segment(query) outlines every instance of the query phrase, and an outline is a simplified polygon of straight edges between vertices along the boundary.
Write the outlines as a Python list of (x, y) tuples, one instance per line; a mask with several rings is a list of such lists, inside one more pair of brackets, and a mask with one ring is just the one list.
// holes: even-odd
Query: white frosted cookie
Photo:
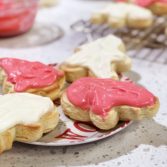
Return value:
[(152, 25), (153, 20), (153, 16), (150, 10), (141, 7), (134, 4), (122, 3), (111, 3), (105, 8), (100, 11), (94, 13), (91, 18), (91, 22), (97, 24), (107, 23), (109, 25), (116, 28), (121, 28), (127, 26), (131, 28), (146, 28)]
[(116, 50), (120, 50), (122, 52), (126, 52), (126, 49), (124, 44), (122, 40), (118, 37), (114, 35), (108, 35), (108, 36), (101, 38), (100, 38), (96, 40), (82, 45), (83, 46), (78, 47), (77, 51), (87, 49), (97, 49), (98, 46), (101, 46), (103, 49), (108, 50), (110, 51), (114, 49)]
[(16, 141), (31, 142), (40, 139), (43, 134), (48, 132), (52, 130), (57, 126), (59, 119), (59, 115), (56, 108), (53, 103), (48, 97), (44, 97), (28, 93), (13, 93), (11, 94), (1, 95), (0, 98), (0, 125), (1, 123), (0, 130), (0, 153), (4, 152), (3, 151), (11, 149), (13, 142)]
[(72, 56), (65, 60), (65, 62), (60, 66), (61, 70), (63, 70), (66, 76), (66, 80), (69, 82), (72, 82), (77, 79), (86, 76), (94, 76), (100, 78), (111, 78), (118, 79), (118, 74), (116, 73), (128, 71), (131, 67), (131, 59), (126, 55), (125, 51), (125, 47), (121, 39), (113, 35), (109, 35), (109, 36), (102, 38), (79, 47), (75, 53)]

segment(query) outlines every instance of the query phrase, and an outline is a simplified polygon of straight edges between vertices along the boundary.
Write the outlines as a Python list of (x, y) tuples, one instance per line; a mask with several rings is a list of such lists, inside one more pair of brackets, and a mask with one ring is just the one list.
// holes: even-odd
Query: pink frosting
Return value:
[(25, 32), (29, 30), (32, 26), (33, 25), (37, 10), (38, 6), (38, 1), (36, 0), (31, 0), (26, 2), (25, 0), (24, 1), (22, 0), (0, 0), (0, 35), (1, 37), (5, 37), (17, 35)]
[[(140, 6), (147, 7), (155, 3), (167, 3), (167, 0), (133, 0), (133, 2)], [(117, 2), (128, 2), (128, 0), (117, 0)]]
[(147, 7), (155, 3), (167, 3), (167, 0), (135, 0), (135, 3), (141, 6), (146, 7)]
[(135, 107), (142, 107), (151, 106), (156, 103), (155, 102), (156, 100), (155, 96), (143, 87), (135, 84), (131, 82), (124, 81), (117, 81), (110, 79), (102, 79), (86, 77), (87, 78), (82, 78), (76, 81), (69, 86), (67, 90), (67, 96), (70, 102), (76, 106), (84, 110), (90, 110), (96, 114), (103, 116), (105, 116), (109, 110), (113, 107), (125, 105)]
[(0, 66), (6, 73), (8, 77), (7, 80), (13, 84), (14, 84), (14, 90), (17, 92), (21, 92), (26, 90), (30, 88), (39, 88), (49, 86), (53, 84), (56, 80), (64, 75), (63, 73), (55, 69), (54, 67), (43, 64), (39, 62), (31, 62), (29, 61), (12, 58), (1, 58), (0, 61)]

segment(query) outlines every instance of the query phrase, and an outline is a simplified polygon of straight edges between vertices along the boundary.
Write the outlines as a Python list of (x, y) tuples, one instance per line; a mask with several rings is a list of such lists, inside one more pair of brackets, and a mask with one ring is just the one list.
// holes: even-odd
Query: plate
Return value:
[(65, 146), (82, 144), (86, 143), (93, 142), (112, 136), (117, 133), (121, 131), (127, 127), (132, 123), (132, 121), (120, 122), (118, 124), (114, 129), (106, 131), (103, 131), (96, 128), (96, 127), (89, 123), (85, 123), (77, 121), (74, 121), (69, 118), (66, 116), (64, 114), (61, 108), (62, 107), (58, 107), (58, 110), (60, 114), (60, 120), (57, 127), (51, 132), (44, 135), (39, 141), (35, 142), (27, 143), (29, 144), (45, 146)]
[[(59, 104), (58, 111), (60, 115), (60, 119), (59, 122), (57, 126), (54, 130), (49, 133), (45, 134), (41, 139), (36, 142), (25, 142), (28, 144), (46, 146), (63, 146), (76, 145), (93, 142), (112, 136), (117, 133), (121, 131), (127, 127), (133, 122), (131, 121), (120, 121), (115, 128), (112, 129), (107, 131), (101, 130), (97, 128), (93, 125), (91, 123), (87, 123), (83, 122), (75, 121), (67, 117), (62, 110), (61, 106)], [(129, 78), (120, 74), (119, 73), (120, 80), (123, 81), (127, 81), (132, 82)]]

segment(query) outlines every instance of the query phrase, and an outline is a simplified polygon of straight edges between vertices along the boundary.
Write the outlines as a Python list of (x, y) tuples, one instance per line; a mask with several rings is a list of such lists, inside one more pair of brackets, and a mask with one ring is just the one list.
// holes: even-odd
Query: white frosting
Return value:
[(99, 12), (100, 13), (105, 14), (112, 18), (119, 19), (152, 19), (153, 17), (153, 16), (150, 10), (144, 8), (136, 5), (135, 4), (121, 3), (111, 3), (111, 4), (106, 7), (106, 8)]
[(77, 52), (64, 62), (70, 65), (76, 65), (85, 67), (91, 70), (95, 75), (96, 76), (100, 78), (111, 78), (116, 76), (116, 73), (114, 68), (111, 68), (114, 66), (112, 65), (123, 64), (126, 66), (130, 66), (131, 65), (131, 61), (129, 57), (122, 51), (120, 49), (122, 45), (122, 47), (124, 46), (122, 41), (118, 38), (112, 35), (109, 35), (109, 36), (99, 39), (93, 42), (87, 44), (80, 47), (80, 51)]
[(109, 51), (113, 50), (113, 48), (117, 50), (118, 48), (121, 49), (125, 50), (125, 48), (124, 44), (121, 39), (113, 35), (109, 35), (106, 37), (101, 38), (89, 43), (83, 45), (78, 48), (81, 49), (90, 49), (95, 48), (95, 49), (99, 46), (100, 46), (104, 49), (107, 50), (111, 50)]
[(53, 111), (54, 107), (54, 105), (52, 101), (49, 98), (36, 95), (28, 93), (13, 93), (11, 94), (1, 95), (0, 98), (0, 133), (18, 124), (24, 124), (24, 125), (38, 122), (41, 116), (50, 111)]

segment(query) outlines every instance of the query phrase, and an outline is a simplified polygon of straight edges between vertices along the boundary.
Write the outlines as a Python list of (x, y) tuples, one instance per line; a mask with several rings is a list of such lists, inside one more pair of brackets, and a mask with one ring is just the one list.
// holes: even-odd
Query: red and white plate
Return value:
[(106, 138), (115, 134), (124, 129), (132, 123), (132, 121), (123, 122), (119, 122), (117, 126), (113, 129), (108, 131), (103, 131), (98, 129), (94, 126), (88, 123), (78, 122), (79, 121), (74, 121), (65, 116), (61, 108), (62, 107), (58, 107), (58, 110), (60, 114), (60, 120), (58, 126), (51, 132), (44, 135), (39, 141), (35, 142), (27, 143), (29, 144), (47, 146), (60, 146), (75, 145), (87, 143), (97, 141)]

